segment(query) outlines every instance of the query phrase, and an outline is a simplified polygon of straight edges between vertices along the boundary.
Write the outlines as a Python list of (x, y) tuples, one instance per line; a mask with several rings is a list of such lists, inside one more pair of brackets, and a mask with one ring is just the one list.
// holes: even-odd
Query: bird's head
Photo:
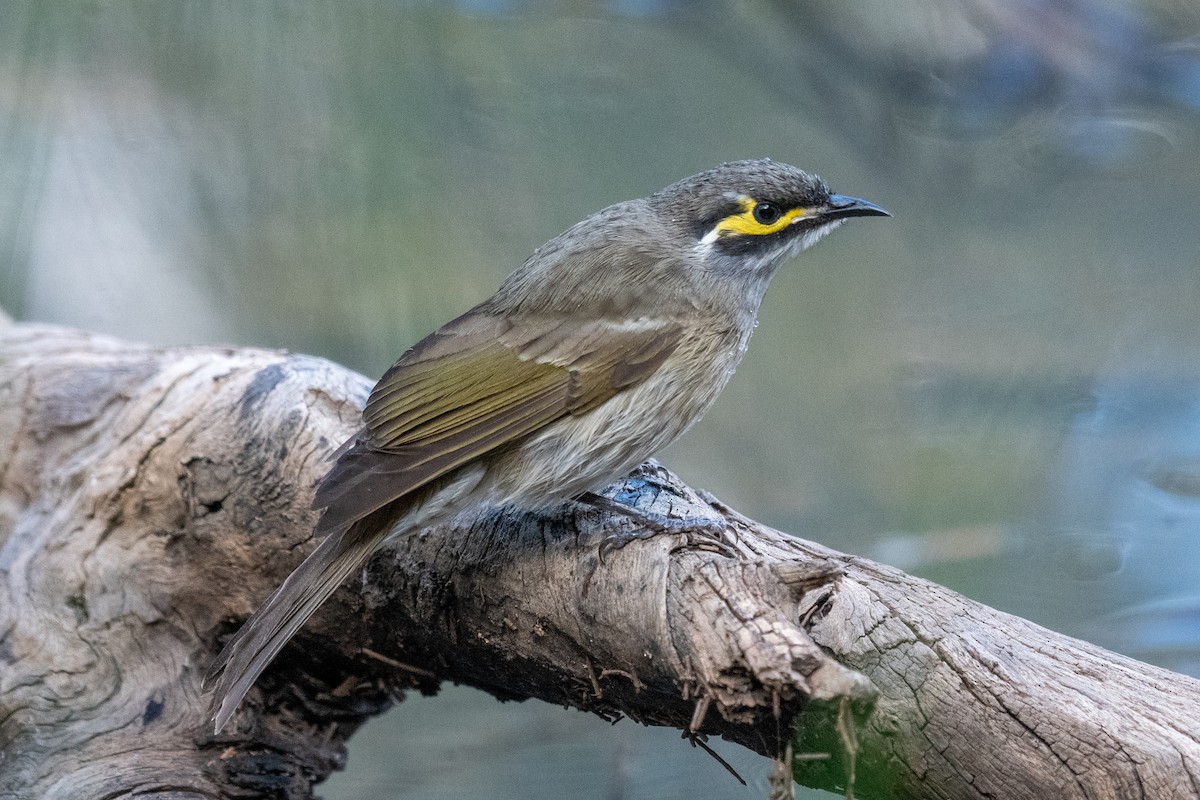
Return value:
[(851, 216), (888, 215), (882, 208), (865, 201), (832, 193), (821, 179), (790, 165), (765, 159), (729, 162), (680, 181), (642, 199), (618, 203), (596, 213), (546, 243), (503, 283), (488, 306), (506, 313), (514, 310), (626, 314), (669, 313), (672, 308), (708, 306), (753, 314), (773, 273), (787, 258), (807, 248)]
[(770, 273), (789, 257), (804, 250), (852, 216), (888, 216), (888, 212), (865, 200), (834, 194), (822, 179), (787, 164), (764, 159), (729, 162), (673, 184), (646, 198), (657, 217), (676, 231), (711, 268), (723, 272)]

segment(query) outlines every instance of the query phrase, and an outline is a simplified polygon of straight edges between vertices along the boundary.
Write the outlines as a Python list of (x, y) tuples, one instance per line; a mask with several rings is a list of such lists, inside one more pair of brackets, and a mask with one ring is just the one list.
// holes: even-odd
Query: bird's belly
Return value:
[(496, 505), (513, 504), (528, 507), (550, 506), (590, 490), (597, 490), (622, 477), (679, 436), (708, 409), (728, 377), (724, 370), (721, 375), (665, 375), (661, 372), (582, 415), (564, 417), (498, 457), (488, 468), (489, 502)]

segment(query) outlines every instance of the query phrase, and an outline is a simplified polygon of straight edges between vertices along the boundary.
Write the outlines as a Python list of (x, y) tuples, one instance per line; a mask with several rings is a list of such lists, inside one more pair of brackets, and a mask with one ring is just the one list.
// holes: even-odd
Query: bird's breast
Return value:
[(707, 411), (731, 375), (749, 339), (750, 328), (701, 329), (686, 338), (655, 372), (633, 387), (619, 393), (586, 413), (562, 418), (497, 456), (488, 469), (489, 502), (498, 505), (511, 503), (528, 507), (552, 505), (591, 490), (596, 490), (620, 478), (678, 437)]

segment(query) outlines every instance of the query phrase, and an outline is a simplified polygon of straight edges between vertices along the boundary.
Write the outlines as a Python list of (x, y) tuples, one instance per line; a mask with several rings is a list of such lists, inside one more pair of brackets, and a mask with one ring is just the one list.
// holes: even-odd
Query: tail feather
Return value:
[(368, 519), (328, 535), (308, 557), (284, 582), (257, 612), (253, 614), (223, 649), (204, 681), (206, 687), (215, 685), (213, 718), (216, 732), (221, 731), (253, 684), (277, 654), (329, 596), (376, 550), (388, 533), (387, 526)]

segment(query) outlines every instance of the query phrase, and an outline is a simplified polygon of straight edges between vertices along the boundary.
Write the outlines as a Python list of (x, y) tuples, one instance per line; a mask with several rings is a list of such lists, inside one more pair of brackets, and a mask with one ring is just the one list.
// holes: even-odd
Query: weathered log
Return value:
[(504, 698), (530, 697), (736, 741), (766, 755), (794, 754), (793, 773), (804, 784), (841, 789), (853, 779), (858, 797), (1200, 797), (1200, 683), (1041, 629), (903, 573), (765, 528), (648, 464), (608, 494), (659, 512), (720, 521), (724, 535), (657, 536), (598, 557), (605, 533), (629, 522), (573, 506), (523, 513), (499, 510), (406, 541), (379, 555), (326, 605), (258, 683), (228, 732), (213, 736), (199, 682), (222, 641), (312, 548), (311, 492), (333, 449), (355, 429), (368, 382), (321, 359), (255, 350), (200, 348), (162, 350), (57, 328), (14, 324), (0, 344), (0, 617), (0, 796), (25, 798), (152, 797), (188, 798), (312, 797), (312, 785), (342, 763), (345, 740), (361, 723), (412, 688), (431, 693), (445, 680), (471, 684)]

